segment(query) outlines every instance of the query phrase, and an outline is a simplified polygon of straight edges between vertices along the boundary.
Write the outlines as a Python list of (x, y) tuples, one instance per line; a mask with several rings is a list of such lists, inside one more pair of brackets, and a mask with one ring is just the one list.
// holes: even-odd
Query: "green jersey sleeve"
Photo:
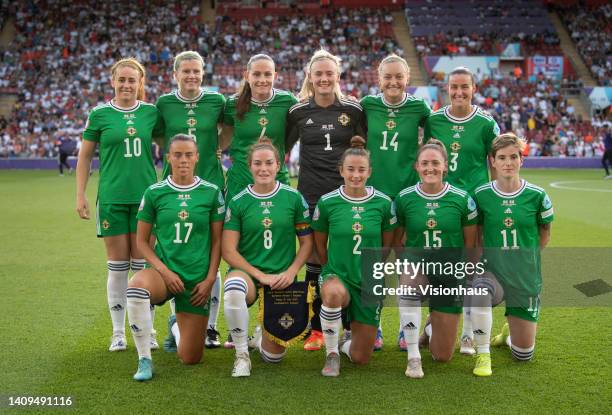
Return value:
[(431, 109), (425, 100), (423, 100), (422, 103), (422, 116), (420, 121), (419, 124), (423, 128), (426, 122), (426, 121), (431, 114), (432, 113)]
[(396, 212), (395, 202), (391, 201), (385, 206), (384, 213), (383, 220), (383, 224), (382, 228), (383, 232), (387, 232), (393, 230), (398, 226), (398, 222)]
[(141, 221), (153, 224), (155, 223), (156, 215), (155, 208), (152, 199), (151, 192), (150, 188), (145, 191), (145, 192), (142, 198), (137, 215), (137, 219)]
[(230, 126), (234, 126), (235, 107), (236, 99), (232, 98), (229, 98), (225, 103), (224, 111), (223, 112), (222, 119), (224, 124)]
[(540, 202), (537, 217), (537, 223), (540, 225), (551, 223), (554, 219), (554, 212), (552, 202), (548, 195), (543, 191)]
[(486, 155), (490, 153), (493, 140), (499, 135), (500, 135), (500, 129), (496, 121), (495, 120), (491, 120), (490, 124), (490, 128), (486, 135), (484, 137), (484, 142), (486, 151)]
[(215, 202), (212, 213), (211, 218), (211, 222), (223, 221), (225, 217), (226, 209), (223, 194), (220, 189), (217, 188), (215, 198)]
[(328, 233), (329, 227), (329, 219), (328, 221), (329, 216), (326, 208), (324, 203), (321, 199), (317, 204), (314, 211), (312, 219), (312, 227), (314, 231), (325, 233)]
[(225, 215), (224, 229), (240, 232), (242, 231), (241, 220), (241, 213), (237, 202), (232, 199), (228, 204)]
[(466, 201), (464, 213), (462, 216), (462, 227), (478, 224), (479, 222), (479, 217), (476, 203), (472, 197), (468, 194), (465, 199)]
[(304, 236), (312, 233), (310, 216), (307, 202), (305, 200), (301, 194), (297, 193), (295, 198), (294, 221), (297, 236)]
[(83, 139), (88, 141), (92, 141), (98, 143), (100, 142), (101, 130), (101, 126), (98, 120), (97, 113), (94, 109), (89, 115), (86, 124), (85, 128), (83, 132)]

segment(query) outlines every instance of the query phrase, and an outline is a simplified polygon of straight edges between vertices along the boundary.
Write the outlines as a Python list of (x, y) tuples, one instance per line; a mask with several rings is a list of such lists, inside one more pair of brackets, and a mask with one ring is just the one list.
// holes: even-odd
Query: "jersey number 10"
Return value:
[(140, 157), (142, 150), (142, 144), (140, 138), (137, 137), (131, 140), (128, 138), (124, 139), (125, 146), (125, 150), (124, 157), (129, 158), (134, 157)]

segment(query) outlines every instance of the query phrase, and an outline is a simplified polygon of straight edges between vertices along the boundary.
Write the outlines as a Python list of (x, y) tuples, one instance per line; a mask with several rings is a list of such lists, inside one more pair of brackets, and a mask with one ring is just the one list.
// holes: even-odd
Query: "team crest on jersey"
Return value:
[(503, 222), (504, 222), (504, 225), (509, 228), (513, 226), (514, 222), (512, 218), (508, 217), (506, 217)]
[(108, 230), (110, 227), (110, 223), (105, 219), (102, 223), (102, 225), (103, 229)]
[(136, 133), (136, 129), (134, 127), (131, 127), (127, 128), (127, 133), (131, 136), (135, 135)]
[(187, 121), (187, 125), (192, 128), (197, 124), (197, 120), (194, 118), (188, 118)]
[(363, 229), (363, 227), (359, 222), (355, 222), (352, 226), (352, 230), (356, 233), (360, 233)]
[(350, 117), (345, 113), (343, 113), (338, 117), (338, 121), (342, 126), (346, 126), (348, 125), (350, 121)]
[(269, 121), (268, 120), (266, 117), (261, 117), (258, 121), (259, 125), (262, 127), (266, 127)]
[(353, 219), (361, 219), (361, 215), (360, 214), (364, 212), (364, 207), (362, 206), (353, 206), (352, 209), (353, 215)]
[(262, 224), (266, 229), (271, 227), (272, 223), (272, 221), (269, 217), (265, 217), (261, 222)]
[(392, 120), (388, 120), (386, 123), (386, 127), (390, 130), (394, 129), (396, 127), (396, 123)]
[(184, 221), (189, 217), (189, 213), (184, 209), (182, 209), (178, 214), (179, 219), (183, 220)]
[(426, 221), (426, 226), (430, 229), (432, 229), (436, 227), (437, 225), (437, 223), (435, 219), (431, 218)]
[[(460, 143), (455, 141), (455, 142), (452, 143), (450, 147), (453, 153), (454, 152), (458, 152), (460, 150), (461, 146), (461, 144)], [(458, 138), (457, 136), (456, 138)]]

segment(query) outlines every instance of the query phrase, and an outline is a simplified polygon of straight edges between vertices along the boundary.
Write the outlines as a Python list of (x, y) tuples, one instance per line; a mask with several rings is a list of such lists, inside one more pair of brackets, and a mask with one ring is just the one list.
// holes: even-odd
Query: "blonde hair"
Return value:
[(378, 68), (378, 72), (379, 78), (382, 77), (383, 70), (383, 66), (386, 64), (391, 63), (397, 63), (395, 62), (401, 63), (404, 67), (409, 77), (410, 75), (410, 68), (406, 60), (403, 58), (397, 55), (392, 53), (380, 61)]
[(314, 63), (321, 60), (327, 59), (331, 61), (336, 65), (338, 77), (338, 80), (335, 85), (334, 92), (338, 99), (343, 98), (343, 95), (340, 89), (339, 80), (341, 73), (341, 59), (324, 49), (320, 49), (314, 53), (305, 69), (305, 77), (298, 97), (302, 100), (306, 100), (314, 96), (315, 92), (311, 82), (310, 81), (311, 68)]
[(180, 65), (183, 61), (190, 60), (196, 60), (200, 62), (203, 68), (204, 66), (204, 60), (202, 56), (198, 52), (194, 51), (184, 51), (175, 56), (173, 65), (173, 69), (175, 72), (179, 70)]
[(121, 67), (129, 67), (138, 71), (141, 77), (141, 82), (137, 94), (137, 100), (145, 100), (145, 86), (146, 74), (144, 66), (133, 57), (130, 57), (121, 59), (114, 64), (111, 68), (111, 78), (115, 79), (116, 74), (117, 70)]
[(497, 152), (502, 149), (511, 146), (515, 147), (519, 150), (519, 154), (522, 159), (523, 155), (523, 151), (526, 149), (526, 144), (524, 140), (520, 138), (510, 131), (509, 133), (505, 133), (498, 136), (494, 139), (491, 146), (490, 154), (494, 159)]

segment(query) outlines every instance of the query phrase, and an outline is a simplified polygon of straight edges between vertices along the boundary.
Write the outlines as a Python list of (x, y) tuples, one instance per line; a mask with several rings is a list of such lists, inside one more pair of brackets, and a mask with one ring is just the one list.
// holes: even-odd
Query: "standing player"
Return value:
[[(224, 110), (222, 147), (230, 146), (230, 154), (232, 165), (227, 173), (227, 186), (226, 197), (228, 201), (248, 185), (254, 183), (247, 161), (247, 154), (251, 146), (260, 139), (265, 137), (270, 139), (272, 143), (278, 150), (281, 157), (281, 168), (276, 178), (283, 184), (289, 184), (288, 174), (284, 164), (285, 154), (285, 140), (286, 120), (288, 109), (298, 101), (290, 92), (274, 89), (274, 83), (277, 78), (274, 61), (270, 56), (263, 54), (256, 54), (249, 59), (238, 93), (228, 99)], [(225, 346), (229, 348), (234, 347), (230, 333)]]
[[(220, 261), (222, 224), (225, 208), (222, 192), (216, 185), (207, 182), (194, 175), (195, 166), (198, 161), (198, 152), (195, 140), (191, 135), (177, 134), (170, 142), (167, 160), (173, 172), (164, 180), (151, 186), (145, 191), (138, 213), (138, 244), (150, 267), (139, 272), (130, 280), (127, 292), (130, 325), (139, 356), (138, 372), (133, 377), (139, 381), (151, 380), (153, 369), (148, 339), (151, 328), (151, 319), (148, 311), (151, 305), (162, 303), (173, 296), (176, 303), (176, 323), (171, 327), (178, 346), (177, 354), (184, 364), (196, 364), (201, 360), (204, 344), (203, 333), (207, 325), (210, 293), (215, 280)], [(148, 243), (154, 227), (157, 243), (154, 251)]]
[[(360, 136), (354, 140), (363, 144), (366, 131), (364, 115), (361, 106), (357, 103), (344, 99), (339, 86), (341, 69), (339, 58), (324, 50), (319, 50), (311, 58), (305, 70), (306, 74), (300, 93), (301, 102), (291, 108), (287, 117), (286, 151), (290, 151), (294, 144), (300, 139), (300, 168), (298, 180), (298, 189), (304, 196), (308, 204), (311, 215), (321, 196), (339, 187), (344, 182), (337, 169), (338, 163), (343, 153), (350, 147), (353, 137)], [(318, 297), (313, 304), (314, 314), (311, 324), (312, 331), (304, 346), (304, 350), (319, 350), (323, 343), (323, 336), (321, 331), (319, 315), (321, 301)], [(306, 281), (317, 282), (322, 268), (314, 252), (306, 265)]]
[[(170, 139), (177, 134), (187, 134), (193, 137), (197, 144), (200, 158), (196, 168), (196, 175), (206, 181), (214, 184), (221, 189), (225, 189), (225, 182), (221, 165), (216, 153), (219, 146), (218, 127), (222, 121), (225, 98), (219, 93), (205, 90), (201, 87), (204, 74), (204, 61), (198, 52), (190, 51), (184, 51), (175, 56), (173, 76), (178, 86), (177, 90), (161, 96), (156, 103), (160, 113), (160, 121), (156, 129), (156, 133), (164, 138), (167, 153)], [(219, 308), (221, 279), (219, 272), (211, 296), (211, 306), (206, 338), (206, 346), (212, 348), (220, 346), (216, 324)], [(174, 340), (169, 332), (163, 347), (170, 351), (176, 348)], [(169, 163), (164, 163), (163, 178), (167, 177), (172, 172)], [(170, 319), (172, 324), (173, 315)]]
[[(492, 375), (489, 344), (498, 345), (508, 344), (514, 358), (520, 361), (530, 361), (534, 352), (537, 323), (539, 316), (539, 302), (542, 283), (540, 252), (549, 242), (554, 213), (551, 200), (543, 189), (520, 178), (520, 171), (525, 143), (512, 133), (499, 135), (493, 142), (491, 150), (491, 166), (495, 169), (497, 179), (476, 189), (476, 200), (479, 208), (482, 230), (484, 253), (489, 272), (475, 279), (474, 288), (487, 288), (490, 294), (472, 301), (479, 306), (473, 307), (472, 316), (477, 357), (473, 373), (478, 376), (488, 376)], [(506, 311), (507, 323), (500, 334), (490, 341), (492, 322), (492, 307), (506, 300)]]
[(251, 146), (263, 137), (267, 137), (278, 150), (281, 158), (281, 169), (278, 174), (277, 179), (284, 184), (289, 184), (288, 175), (284, 162), (286, 149), (285, 144), (286, 121), (288, 109), (298, 101), (291, 93), (273, 88), (277, 75), (274, 62), (268, 55), (258, 54), (251, 57), (248, 61), (243, 81), (237, 94), (228, 99), (224, 113), (223, 146), (227, 145), (230, 138), (230, 156), (232, 160), (232, 165), (227, 174), (227, 201), (248, 185), (254, 183), (247, 161), (247, 154)]
[[(223, 233), (223, 257), (230, 266), (224, 285), (224, 311), (236, 350), (236, 358), (232, 373), (233, 377), (250, 376), (251, 365), (247, 341), (249, 316), (248, 307), (257, 299), (257, 288), (264, 284), (274, 289), (283, 289), (290, 285), (310, 254), (313, 247), (308, 206), (298, 191), (276, 180), (277, 174), (281, 167), (279, 151), (267, 140), (253, 145), (248, 153), (247, 160), (255, 183), (246, 187), (229, 201)], [(260, 344), (256, 344), (264, 361), (270, 363), (280, 363), (286, 352), (285, 348), (273, 342), (263, 333)], [(295, 235), (299, 238), (300, 247), (296, 255)]]
[[(406, 88), (409, 82), (410, 74), (410, 69), (406, 61), (397, 55), (391, 54), (381, 61), (378, 68), (379, 83), (382, 93), (377, 95), (368, 95), (361, 100), (361, 105), (365, 113), (368, 127), (367, 148), (371, 154), (372, 168), (372, 174), (367, 183), (391, 198), (395, 197), (401, 190), (417, 183), (418, 175), (412, 167), (416, 160), (416, 156), (419, 146), (418, 128), (423, 126), (431, 111), (428, 105), (423, 99), (412, 96), (406, 93)], [(376, 350), (382, 349), (382, 332), (380, 328), (375, 346)], [(403, 338), (403, 331), (400, 331), (400, 348), (405, 349), (405, 342)]]
[[(448, 94), (452, 104), (432, 113), (425, 124), (424, 141), (434, 138), (442, 142), (446, 148), (449, 158), (447, 179), (450, 184), (466, 191), (473, 196), (476, 188), (489, 181), (489, 173), (487, 163), (487, 156), (490, 150), (492, 141), (501, 132), (495, 120), (486, 112), (477, 106), (472, 104), (472, 99), (477, 87), (473, 73), (468, 68), (459, 67), (450, 72), (448, 79)], [(461, 354), (474, 354), (472, 329), (469, 316), (469, 308), (466, 304), (464, 308), (464, 321), (461, 339)]]
[[(399, 225), (393, 246), (401, 246), (405, 231), (405, 247), (417, 249), (427, 261), (447, 263), (449, 248), (474, 248), (477, 234), (477, 215), (476, 204), (466, 192), (451, 185), (444, 180), (448, 167), (448, 160), (445, 147), (438, 140), (431, 140), (419, 149), (415, 166), (421, 182), (401, 191), (395, 200)], [(452, 296), (430, 296), (431, 323), (430, 327), (435, 336), (430, 335), (430, 350), (434, 359), (440, 361), (447, 361), (452, 358), (463, 299)], [(418, 343), (419, 330), (421, 323), (421, 290), (416, 289), (413, 295), (401, 295), (399, 301), (401, 326), (407, 343), (408, 361), (406, 376), (413, 378), (420, 378), (424, 377)], [(460, 280), (454, 276), (430, 274), (421, 274), (400, 276), (400, 282), (415, 288), (428, 284), (433, 287), (443, 286), (451, 288), (460, 287)], [(420, 258), (416, 258), (408, 252), (411, 262), (420, 262)], [(451, 252), (450, 260), (457, 260)]]
[[(76, 209), (81, 219), (90, 219), (89, 205), (85, 194), (91, 162), (96, 146), (99, 145), (100, 177), (96, 203), (97, 235), (104, 239), (108, 263), (107, 297), (113, 328), (110, 351), (126, 350), (125, 323), (126, 292), (131, 258), (131, 270), (136, 271), (143, 269), (145, 264), (142, 253), (136, 243), (136, 216), (139, 202), (146, 188), (157, 180), (151, 153), (152, 133), (158, 119), (158, 111), (154, 105), (143, 102), (144, 96), (145, 70), (139, 62), (132, 58), (118, 60), (111, 68), (111, 81), (115, 94), (110, 102), (95, 107), (89, 115), (84, 132), (76, 170)], [(153, 331), (151, 341), (153, 349), (158, 347)]]
[(353, 363), (366, 364), (371, 357), (380, 319), (381, 304), (366, 304), (362, 296), (370, 285), (370, 275), (362, 275), (362, 249), (389, 248), (393, 239), (393, 230), (397, 225), (392, 199), (365, 183), (372, 172), (368, 152), (361, 147), (345, 150), (340, 161), (340, 173), (344, 180), (343, 186), (321, 197), (313, 215), (313, 228), (315, 232), (315, 247), (323, 265), (320, 279), (322, 303), (320, 316), (327, 356), (322, 375), (335, 377), (340, 375), (339, 336), (342, 309), (346, 308), (351, 327), (351, 339), (342, 343), (340, 348)]

